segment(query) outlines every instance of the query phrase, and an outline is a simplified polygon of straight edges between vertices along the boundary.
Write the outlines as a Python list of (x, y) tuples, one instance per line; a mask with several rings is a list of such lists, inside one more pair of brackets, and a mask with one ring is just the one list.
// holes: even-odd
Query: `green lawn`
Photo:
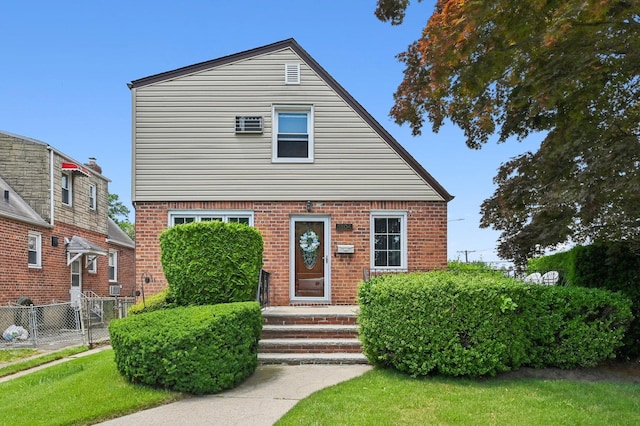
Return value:
[(101, 352), (65, 362), (0, 384), (0, 425), (78, 425), (89, 424), (181, 399), (185, 395), (131, 384), (117, 373), (113, 350), (106, 350)]
[[(467, 379), (438, 377), (416, 379), (389, 370), (375, 369), (360, 377), (320, 391), (301, 401), (279, 421), (277, 425), (475, 425), (625, 425), (640, 424), (640, 386), (636, 384), (532, 379)], [(116, 369), (113, 350), (109, 350), (71, 360), (0, 384), (0, 425), (79, 425), (90, 424), (181, 399), (187, 395), (130, 384), (120, 376)]]
[(557, 380), (519, 379), (468, 379), (435, 377), (423, 379), (416, 379), (388, 370), (375, 369), (358, 378), (320, 391), (301, 401), (277, 423), (278, 426), (293, 425), (513, 425), (625, 425), (640, 424), (640, 385), (627, 383), (591, 382)]
[[(67, 357), (89, 350), (86, 346), (75, 346), (50, 353), (42, 353), (41, 351), (30, 349), (0, 350), (0, 377), (7, 376), (25, 370)], [(23, 361), (17, 362), (18, 360), (30, 357), (34, 357)], [(1, 364), (11, 362), (11, 364), (3, 365)]]

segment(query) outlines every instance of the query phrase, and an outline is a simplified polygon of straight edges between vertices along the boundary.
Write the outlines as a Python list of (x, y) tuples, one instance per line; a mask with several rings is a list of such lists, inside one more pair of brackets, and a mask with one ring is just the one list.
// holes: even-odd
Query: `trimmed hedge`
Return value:
[(262, 327), (262, 319), (260, 307), (256, 301), (215, 305), (183, 307), (155, 311), (112, 321), (109, 326), (112, 345), (118, 370), (131, 383), (138, 383), (195, 394), (213, 393), (236, 386), (256, 370), (258, 343)]
[(261, 235), (257, 229), (238, 223), (225, 223), (218, 221), (192, 223), (175, 226), (164, 231), (160, 237), (162, 267), (172, 295), (179, 306), (194, 305), (204, 305), (255, 300), (259, 281), (259, 273), (262, 266), (263, 244)]
[(176, 306), (171, 295), (169, 295), (169, 290), (168, 288), (147, 297), (143, 300), (142, 298), (135, 304), (130, 307), (128, 311), (129, 316), (164, 309), (169, 309)]
[(628, 300), (622, 296), (601, 290), (527, 285), (509, 278), (488, 274), (434, 271), (427, 273), (382, 275), (364, 283), (359, 290), (360, 315), (359, 320), (364, 353), (372, 364), (391, 367), (415, 376), (436, 373), (457, 376), (474, 376), (493, 375), (525, 365), (563, 367), (594, 366), (600, 361), (614, 356), (615, 349), (620, 345), (626, 326), (631, 318)]
[(624, 346), (618, 350), (618, 356), (633, 359), (640, 357), (640, 255), (634, 251), (631, 245), (625, 242), (610, 242), (583, 246), (577, 246), (569, 251), (530, 260), (528, 266), (529, 270), (563, 270), (567, 271), (566, 278), (570, 285), (591, 288), (599, 288), (614, 291), (618, 291), (630, 298), (632, 302), (632, 313), (635, 318), (630, 325), (624, 341)]

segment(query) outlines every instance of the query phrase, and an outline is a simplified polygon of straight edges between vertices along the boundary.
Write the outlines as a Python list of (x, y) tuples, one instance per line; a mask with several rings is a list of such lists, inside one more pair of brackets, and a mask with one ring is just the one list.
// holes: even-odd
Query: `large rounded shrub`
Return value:
[(257, 301), (214, 305), (182, 307), (153, 311), (113, 321), (108, 325), (118, 371), (131, 382), (143, 384), (196, 394), (212, 393), (234, 387), (254, 372), (257, 366), (258, 342), (262, 327), (261, 311)]
[(436, 271), (428, 273), (383, 275), (366, 282), (359, 288), (360, 330), (364, 353), (372, 364), (391, 367), (413, 375), (427, 375), (433, 373), (457, 376), (465, 375), (472, 376), (490, 375), (527, 365), (538, 367), (552, 366), (566, 368), (595, 366), (598, 362), (614, 357), (615, 351), (620, 345), (631, 318), (630, 301), (622, 295), (599, 289), (552, 287), (526, 284), (493, 274)]
[(259, 273), (262, 266), (263, 246), (262, 238), (258, 230), (243, 224), (212, 221), (185, 224), (172, 227), (163, 232), (160, 237), (162, 267), (169, 286), (172, 297), (177, 305), (202, 305), (255, 300), (258, 286)]

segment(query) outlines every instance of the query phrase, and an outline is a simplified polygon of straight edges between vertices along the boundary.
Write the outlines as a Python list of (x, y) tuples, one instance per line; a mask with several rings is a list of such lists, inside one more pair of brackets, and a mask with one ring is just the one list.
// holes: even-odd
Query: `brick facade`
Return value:
[[(35, 226), (22, 222), (0, 218), (0, 225), (4, 240), (0, 273), (0, 304), (4, 305), (17, 302), (20, 297), (28, 297), (36, 304), (44, 304), (69, 301), (71, 281), (70, 268), (67, 264), (67, 257), (63, 238), (75, 235), (81, 235), (86, 239), (106, 249), (118, 251), (118, 283), (108, 283), (108, 256), (98, 256), (97, 273), (89, 273), (84, 266), (84, 257), (82, 260), (82, 291), (91, 291), (100, 295), (109, 295), (109, 284), (122, 284), (121, 296), (132, 296), (134, 291), (134, 251), (129, 248), (105, 243), (105, 235), (85, 230), (77, 227), (59, 223), (54, 229)], [(41, 268), (28, 267), (28, 255), (27, 244), (29, 231), (41, 234), (42, 262)], [(53, 246), (52, 237), (58, 237), (58, 247)]]
[[(370, 214), (371, 210), (401, 211), (407, 214), (408, 261), (407, 270), (428, 270), (446, 267), (447, 239), (447, 202), (409, 201), (333, 202), (329, 201), (314, 203), (311, 214), (307, 212), (306, 202), (140, 202), (136, 203), (136, 259), (137, 275), (150, 277), (150, 282), (144, 288), (146, 296), (155, 293), (168, 286), (162, 272), (158, 235), (168, 227), (168, 214), (170, 210), (249, 210), (254, 212), (254, 226), (261, 232), (264, 242), (264, 269), (270, 273), (270, 301), (272, 305), (289, 305), (290, 267), (290, 224), (292, 216), (330, 217), (331, 229), (331, 304), (355, 304), (357, 288), (363, 277), (363, 268), (370, 268)], [(355, 246), (355, 254), (335, 254), (337, 244), (350, 244)], [(340, 231), (335, 228), (338, 223), (352, 224), (352, 230)]]
[[(85, 255), (79, 257), (82, 264), (82, 291), (91, 291), (102, 296), (109, 296), (109, 284), (122, 284), (121, 295), (130, 297), (135, 291), (135, 255), (131, 240), (125, 245), (109, 240), (108, 197), (108, 180), (98, 168), (87, 173), (68, 172), (71, 182), (71, 205), (63, 205), (61, 182), (62, 162), (70, 162), (80, 166), (81, 164), (42, 142), (27, 138), (0, 132), (0, 176), (15, 193), (7, 200), (1, 201), (8, 206), (0, 206), (0, 231), (3, 236), (3, 243), (0, 247), (0, 304), (16, 303), (19, 297), (27, 297), (37, 304), (70, 301), (71, 269), (67, 264), (66, 239), (79, 236), (106, 250), (118, 251), (118, 282), (109, 282), (108, 256), (97, 256), (97, 273), (88, 273)], [(28, 267), (28, 240), (30, 232), (38, 233), (41, 238), (41, 267)], [(11, 209), (12, 203), (25, 202), (43, 221), (21, 220)], [(96, 209), (89, 208), (89, 185), (95, 185)], [(51, 217), (51, 198), (53, 202), (53, 221)], [(49, 190), (53, 185), (53, 194)]]

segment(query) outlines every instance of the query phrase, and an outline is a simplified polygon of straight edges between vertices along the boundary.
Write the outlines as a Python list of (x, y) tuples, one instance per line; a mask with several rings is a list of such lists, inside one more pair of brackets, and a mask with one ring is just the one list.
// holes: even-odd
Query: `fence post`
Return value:
[(38, 338), (37, 333), (37, 317), (36, 310), (34, 306), (35, 305), (30, 305), (28, 309), (29, 309), (28, 314), (29, 322), (30, 334), (32, 337), (32, 342), (34, 347), (38, 346), (37, 345)]

